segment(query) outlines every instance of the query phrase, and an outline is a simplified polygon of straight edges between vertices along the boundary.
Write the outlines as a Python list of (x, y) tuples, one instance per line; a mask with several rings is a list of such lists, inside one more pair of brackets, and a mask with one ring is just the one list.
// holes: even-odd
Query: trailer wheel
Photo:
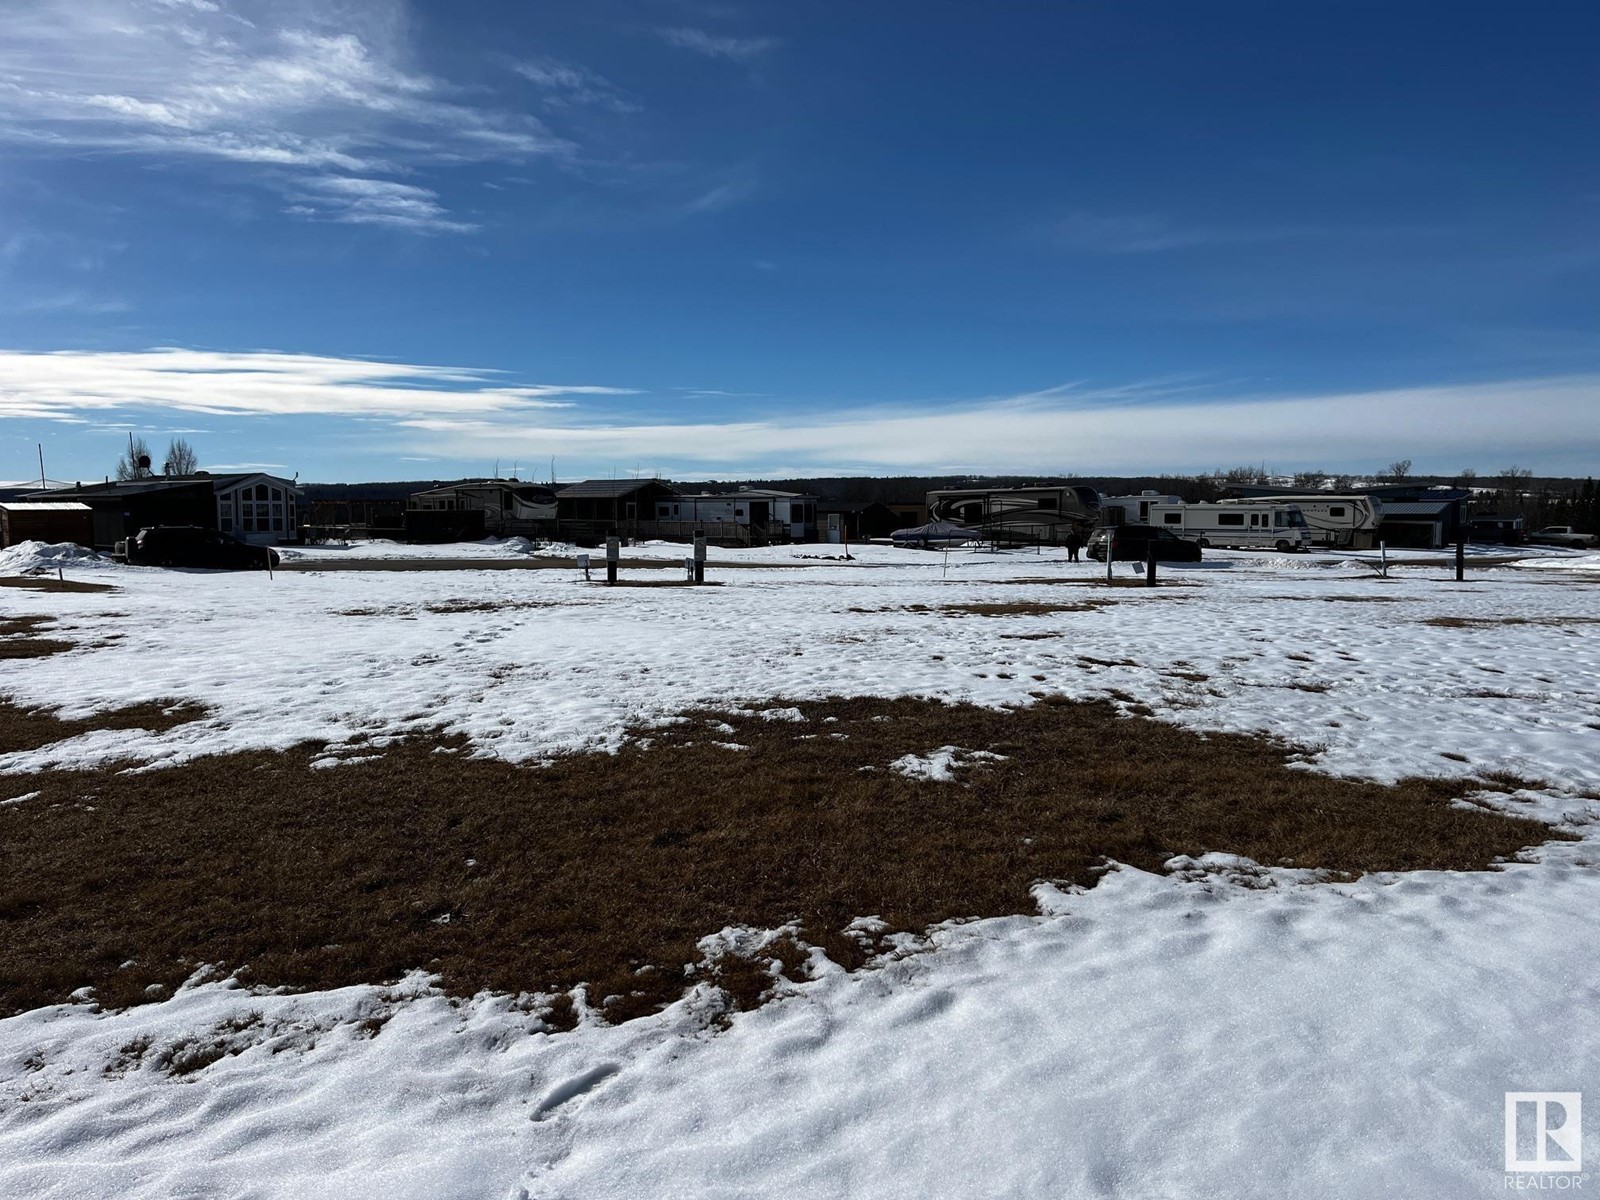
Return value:
[(1199, 538), (1196, 544), (1203, 549), (1209, 549), (1211, 544), (1207, 538)]
[(1291, 544), (1286, 540), (1280, 539), (1275, 544), (1275, 549), (1281, 553), (1289, 553), (1291, 550)]

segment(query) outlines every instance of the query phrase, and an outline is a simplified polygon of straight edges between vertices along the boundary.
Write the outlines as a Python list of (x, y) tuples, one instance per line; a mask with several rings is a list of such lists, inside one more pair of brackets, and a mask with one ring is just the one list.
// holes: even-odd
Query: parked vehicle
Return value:
[(1309, 493), (1301, 495), (1280, 495), (1239, 498), (1226, 502), (1230, 504), (1272, 507), (1290, 505), (1299, 509), (1310, 530), (1313, 544), (1350, 549), (1372, 548), (1376, 531), (1384, 516), (1382, 502), (1374, 497), (1356, 494)]
[(225, 533), (197, 526), (157, 526), (143, 529), (133, 538), (122, 544), (123, 555), (130, 564), (170, 567), (190, 567), (228, 569), (272, 568), (279, 564), (281, 558), (275, 550), (242, 542)]
[(1600, 536), (1580, 532), (1571, 526), (1548, 526), (1528, 535), (1526, 541), (1531, 544), (1582, 549), (1594, 548), (1600, 545)]
[(1114, 561), (1146, 561), (1153, 547), (1157, 561), (1200, 562), (1203, 558), (1201, 543), (1180, 537), (1164, 528), (1136, 524), (1105, 527), (1095, 530), (1089, 540), (1086, 553), (1093, 559), (1105, 561), (1107, 540), (1112, 542), (1112, 556)]
[(1202, 547), (1251, 548), (1271, 548), (1283, 553), (1309, 550), (1312, 538), (1306, 520), (1298, 507), (1279, 503), (1224, 502), (1151, 506), (1150, 513), (1151, 524), (1195, 541)]

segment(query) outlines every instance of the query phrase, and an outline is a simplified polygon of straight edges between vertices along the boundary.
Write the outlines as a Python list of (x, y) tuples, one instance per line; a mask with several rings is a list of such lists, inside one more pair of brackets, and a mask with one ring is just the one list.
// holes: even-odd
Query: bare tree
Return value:
[(1470, 486), (1477, 480), (1477, 473), (1475, 469), (1468, 467), (1459, 472), (1458, 477), (1459, 482), (1465, 486)]
[(170, 442), (163, 469), (165, 474), (175, 476), (185, 476), (194, 474), (199, 465), (197, 454), (191, 444), (185, 438), (175, 438)]
[(1499, 481), (1501, 490), (1514, 500), (1524, 491), (1533, 474), (1532, 469), (1524, 469), (1513, 465), (1501, 470)]
[(1310, 490), (1316, 490), (1322, 488), (1330, 477), (1326, 472), (1318, 471), (1297, 472), (1294, 477), (1294, 485), (1298, 488)]
[(1392, 462), (1383, 473), (1385, 475), (1396, 483), (1404, 482), (1410, 475), (1412, 460), (1405, 459)]
[(116, 478), (120, 481), (127, 481), (150, 477), (150, 452), (147, 444), (141, 436), (130, 437), (129, 447), (119, 459), (115, 469)]

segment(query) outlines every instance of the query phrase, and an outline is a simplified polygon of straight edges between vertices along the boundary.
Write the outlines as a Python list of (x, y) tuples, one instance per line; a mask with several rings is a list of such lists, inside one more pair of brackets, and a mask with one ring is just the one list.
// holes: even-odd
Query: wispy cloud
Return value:
[(1290, 225), (1230, 226), (1182, 224), (1166, 216), (1153, 214), (1105, 215), (1075, 211), (1050, 224), (1046, 232), (1047, 238), (1058, 246), (1079, 252), (1109, 254), (1147, 254), (1209, 246), (1271, 242), (1314, 236), (1326, 231), (1315, 227)]
[[(531, 115), (495, 106), (478, 93), (410, 67), (401, 6), (394, 0), (364, 0), (321, 6), (302, 0), (14, 0), (0, 17), (0, 138), (36, 151), (84, 152), (209, 161), (254, 169), (254, 180), (293, 191), (306, 187), (298, 173), (346, 174), (368, 180), (401, 175), (431, 165), (567, 155), (574, 148)], [(414, 213), (404, 228), (450, 230), (463, 225), (445, 215), (431, 221)]]
[(306, 179), (285, 210), (299, 216), (318, 217), (344, 223), (384, 225), (423, 232), (470, 232), (478, 226), (453, 218), (440, 202), (437, 192), (419, 186), (388, 180), (349, 176), (325, 175)]
[(448, 415), (519, 414), (570, 407), (574, 396), (612, 396), (632, 394), (630, 389), (591, 385), (525, 385), (508, 382), (497, 371), (267, 352), (234, 353), (162, 348), (136, 352), (48, 352), (0, 351), (0, 418), (80, 419), (84, 413), (104, 413), (122, 409), (154, 409), (232, 416), (348, 416), (393, 418)]
[(745, 201), (755, 194), (758, 185), (754, 179), (739, 179), (723, 183), (710, 188), (693, 197), (682, 206), (682, 212), (686, 215), (695, 215), (716, 212), (732, 207)]
[(748, 62), (781, 45), (781, 39), (766, 36), (744, 37), (717, 35), (691, 27), (663, 27), (657, 29), (657, 33), (667, 44), (713, 58), (718, 58), (741, 63)]
[[(493, 454), (556, 454), (594, 470), (632, 461), (656, 462), (676, 474), (757, 477), (809, 474), (957, 472), (1124, 474), (1208, 470), (1244, 462), (1267, 462), (1280, 469), (1374, 470), (1398, 457), (1414, 457), (1419, 471), (1453, 471), (1473, 462), (1484, 467), (1510, 460), (1558, 472), (1591, 470), (1590, 449), (1600, 441), (1600, 377), (1584, 376), (1463, 385), (1288, 396), (1177, 398), (1158, 387), (1132, 420), (1128, 407), (1137, 389), (1053, 389), (1032, 395), (918, 409), (811, 409), (804, 420), (597, 423), (577, 415), (512, 424), (487, 416), (403, 418), (399, 424), (425, 434), (430, 451), (451, 459), (474, 460)], [(1514, 409), (1520, 417), (1513, 427), (1504, 416)]]
[(620, 113), (638, 112), (641, 106), (610, 81), (582, 66), (547, 57), (515, 62), (513, 70), (540, 89), (545, 104), (555, 107), (592, 106)]
[[(170, 348), (135, 352), (0, 352), (0, 416), (113, 426), (131, 416), (154, 429), (168, 426), (155, 412), (205, 413), (225, 419), (338, 417), (362, 420), (362, 445), (385, 454), (465, 462), (517, 456), (533, 461), (557, 453), (569, 470), (595, 472), (643, 460), (680, 476), (752, 477), (803, 474), (956, 472), (1122, 474), (1200, 470), (1264, 460), (1278, 469), (1372, 470), (1399, 457), (1413, 458), (1420, 473), (1493, 468), (1513, 460), (1543, 473), (1586, 473), (1600, 438), (1600, 375), (1578, 375), (1338, 393), (1260, 394), (1167, 379), (1104, 387), (1065, 385), (1017, 395), (902, 406), (766, 403), (750, 409), (782, 416), (712, 420), (693, 409), (729, 399), (713, 389), (671, 389), (653, 398), (615, 386), (528, 384), (491, 370), (270, 352), (231, 353)], [(228, 425), (212, 419), (214, 435), (225, 436)]]

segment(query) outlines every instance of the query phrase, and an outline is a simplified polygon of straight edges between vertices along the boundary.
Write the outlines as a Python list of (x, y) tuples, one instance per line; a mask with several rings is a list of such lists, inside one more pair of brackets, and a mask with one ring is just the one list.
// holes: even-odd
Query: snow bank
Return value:
[(35, 540), (21, 542), (0, 551), (0, 576), (24, 574), (32, 571), (47, 570), (74, 563), (104, 563), (108, 561), (94, 551), (73, 543), (47, 543)]

